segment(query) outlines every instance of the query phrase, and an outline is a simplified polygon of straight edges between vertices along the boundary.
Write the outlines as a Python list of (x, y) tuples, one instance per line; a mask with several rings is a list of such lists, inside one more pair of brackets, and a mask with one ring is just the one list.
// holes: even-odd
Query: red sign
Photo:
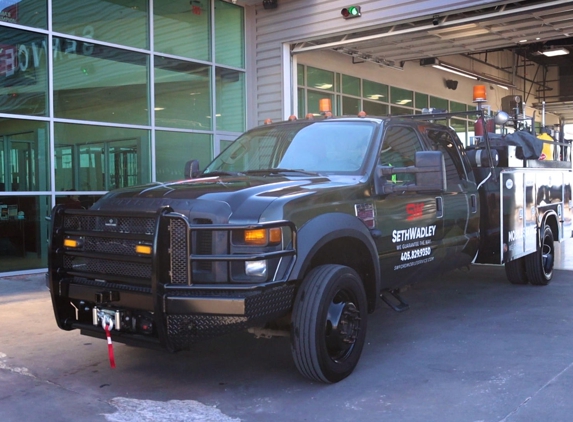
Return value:
[(406, 212), (408, 215), (407, 219), (408, 221), (423, 217), (423, 212), (424, 204), (422, 203), (410, 203), (406, 205)]

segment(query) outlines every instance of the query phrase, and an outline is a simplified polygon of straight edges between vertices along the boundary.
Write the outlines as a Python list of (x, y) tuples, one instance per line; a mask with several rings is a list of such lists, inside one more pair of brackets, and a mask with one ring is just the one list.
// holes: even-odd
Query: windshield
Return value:
[(204, 174), (215, 173), (244, 173), (276, 170), (274, 172), (300, 171), (318, 173), (358, 173), (363, 165), (372, 140), (376, 124), (366, 121), (321, 121), (310, 123), (292, 123), (276, 126), (263, 126), (247, 132), (235, 141), (224, 151), (205, 169)]

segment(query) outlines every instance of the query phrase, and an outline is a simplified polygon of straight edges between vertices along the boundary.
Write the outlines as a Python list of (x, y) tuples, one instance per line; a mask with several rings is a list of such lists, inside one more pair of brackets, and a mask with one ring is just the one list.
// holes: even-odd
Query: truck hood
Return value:
[(154, 211), (166, 205), (191, 218), (202, 215), (216, 223), (225, 223), (231, 220), (239, 222), (257, 222), (264, 211), (272, 202), (280, 199), (286, 202), (306, 196), (309, 201), (334, 189), (339, 190), (342, 185), (355, 185), (360, 177), (354, 176), (347, 176), (291, 178), (285, 177), (217, 176), (165, 183), (154, 183), (141, 186), (120, 189), (109, 192), (93, 205), (91, 209), (126, 211)]

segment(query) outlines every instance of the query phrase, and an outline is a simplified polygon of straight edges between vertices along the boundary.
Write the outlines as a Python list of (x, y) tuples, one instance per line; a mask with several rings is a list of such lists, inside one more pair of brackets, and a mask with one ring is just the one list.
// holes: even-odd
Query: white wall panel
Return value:
[(288, 63), (282, 63), (282, 43), (291, 43), (308, 40), (330, 34), (334, 35), (386, 25), (393, 22), (403, 22), (444, 12), (500, 2), (491, 0), (375, 0), (353, 2), (361, 5), (362, 17), (345, 20), (340, 16), (340, 9), (354, 3), (347, 0), (279, 0), (277, 9), (264, 10), (261, 2), (254, 6), (247, 6), (247, 26), (255, 29), (249, 31), (250, 41), (254, 47), (254, 69), (249, 69), (251, 78), (250, 84), (256, 91), (255, 96), (265, 101), (256, 101), (254, 112), (249, 113), (249, 122), (251, 126), (262, 123), (266, 118), (281, 120), (286, 115), (290, 114), (292, 110), (283, 110), (282, 94), (290, 96), (290, 92), (283, 92), (283, 67)]

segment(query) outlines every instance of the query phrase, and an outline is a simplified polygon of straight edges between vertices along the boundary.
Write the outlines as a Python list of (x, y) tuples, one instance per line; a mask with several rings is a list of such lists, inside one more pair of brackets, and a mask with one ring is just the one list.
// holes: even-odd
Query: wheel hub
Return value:
[(360, 329), (360, 310), (351, 302), (342, 302), (338, 303), (332, 302), (328, 310), (326, 336), (326, 344), (330, 357), (335, 360), (343, 360), (348, 355), (355, 343)]

